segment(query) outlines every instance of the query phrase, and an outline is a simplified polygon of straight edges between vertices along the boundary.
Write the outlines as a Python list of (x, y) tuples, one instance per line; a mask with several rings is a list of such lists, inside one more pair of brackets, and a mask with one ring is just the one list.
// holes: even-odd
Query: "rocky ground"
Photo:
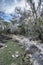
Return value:
[(30, 60), (32, 64), (33, 62), (33, 65), (43, 65), (43, 43), (40, 42), (40, 40), (36, 41), (32, 41), (32, 39), (30, 42), (29, 38), (27, 38), (23, 36), (19, 35), (21, 36), (17, 35), (18, 36), (14, 35), (13, 34), (12, 40), (18, 43), (21, 47), (22, 48), (24, 48), (27, 55), (28, 54), (30, 56)]
[[(28, 38), (21, 35), (12, 35), (12, 41), (17, 43), (23, 50), (24, 48), (25, 54), (25, 56), (26, 54), (28, 59), (28, 56), (31, 57), (29, 58), (31, 63), (34, 65), (43, 65), (43, 42), (42, 44), (40, 40), (36, 41), (31, 40)], [(7, 39), (8, 41), (8, 36), (7, 38), (5, 37), (2, 37), (4, 40), (5, 43)], [(5, 44), (4, 45), (1, 41), (0, 43), (0, 48), (4, 46)], [(14, 57), (14, 55), (11, 56)], [(17, 51), (16, 55), (17, 53), (18, 53)], [(17, 55), (17, 56), (18, 56), (19, 55)]]
[(0, 37), (0, 48), (6, 45), (4, 44), (9, 40), (12, 38), (10, 36), (1, 34)]

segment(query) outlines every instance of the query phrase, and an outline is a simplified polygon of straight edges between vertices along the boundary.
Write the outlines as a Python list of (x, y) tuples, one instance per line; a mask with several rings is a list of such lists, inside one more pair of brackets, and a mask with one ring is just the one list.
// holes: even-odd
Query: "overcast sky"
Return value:
[[(16, 6), (18, 6), (22, 8), (22, 10), (25, 6), (25, 1), (27, 0), (0, 0), (0, 11), (3, 11), (8, 14), (13, 13)], [(37, 4), (38, 0), (34, 0), (36, 4), (37, 7)]]

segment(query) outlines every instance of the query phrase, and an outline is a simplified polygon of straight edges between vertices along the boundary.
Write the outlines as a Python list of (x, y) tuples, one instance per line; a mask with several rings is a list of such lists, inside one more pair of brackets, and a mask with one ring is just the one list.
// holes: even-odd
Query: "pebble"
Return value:
[(12, 55), (13, 58), (16, 56)]

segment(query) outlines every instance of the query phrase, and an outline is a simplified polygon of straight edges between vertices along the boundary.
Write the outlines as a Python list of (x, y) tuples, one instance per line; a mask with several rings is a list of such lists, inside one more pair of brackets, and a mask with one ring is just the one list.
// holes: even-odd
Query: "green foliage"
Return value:
[(0, 49), (0, 65), (11, 65), (13, 63), (15, 64), (21, 61), (17, 61), (20, 59), (18, 57), (18, 60), (15, 56), (13, 59), (12, 55), (15, 55), (15, 51), (18, 51), (20, 54), (24, 52), (23, 51), (19, 46), (18, 44), (12, 41), (8, 41), (6, 45), (4, 46), (8, 46), (3, 48), (4, 49)]
[[(24, 53), (26, 52), (22, 49), (21, 48), (17, 43), (12, 41), (13, 40), (9, 40), (6, 44), (1, 50), (0, 48), (0, 65), (14, 65), (12, 64), (17, 65), (31, 65), (30, 60), (28, 59), (30, 59), (28, 55)], [(19, 52), (19, 56), (17, 57), (15, 56), (15, 52), (18, 51)], [(13, 55), (13, 56), (12, 57), (12, 55)]]

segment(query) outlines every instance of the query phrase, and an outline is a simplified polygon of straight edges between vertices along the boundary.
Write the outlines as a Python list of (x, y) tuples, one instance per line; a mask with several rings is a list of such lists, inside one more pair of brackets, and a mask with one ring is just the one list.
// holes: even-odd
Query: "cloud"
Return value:
[[(9, 19), (13, 18), (9, 16), (11, 15), (10, 14), (14, 13), (15, 15), (15, 7), (21, 7), (23, 11), (24, 8), (29, 9), (31, 7), (27, 4), (27, 7), (25, 7), (25, 3), (26, 3), (25, 1), (27, 0), (0, 0), (0, 11), (4, 11), (2, 12), (6, 13), (4, 17), (5, 20), (9, 21)], [(37, 0), (34, 0), (36, 3), (37, 6)], [(3, 16), (3, 15), (2, 14), (2, 16)]]
[[(23, 8), (25, 7), (25, 0), (1, 0), (0, 4), (1, 3), (1, 5), (0, 5), (0, 11), (4, 11), (5, 13), (10, 14), (10, 13), (13, 13), (15, 9), (16, 6)], [(2, 5), (2, 4), (4, 4)], [(2, 2), (2, 3), (1, 2)]]
[[(13, 13), (15, 9), (16, 6), (21, 7), (23, 9), (25, 6), (25, 1), (27, 0), (0, 0), (0, 11), (2, 11), (8, 14)], [(39, 0), (34, 0), (36, 4), (35, 3), (35, 7), (37, 5), (37, 1)], [(28, 7), (30, 6), (26, 7), (26, 9), (30, 8)]]
[(8, 10), (4, 11), (8, 13), (13, 13), (15, 9), (15, 7), (21, 7), (23, 9), (25, 6), (25, 0), (21, 0), (19, 3), (17, 0), (15, 0), (15, 2), (10, 6), (6, 8)]

